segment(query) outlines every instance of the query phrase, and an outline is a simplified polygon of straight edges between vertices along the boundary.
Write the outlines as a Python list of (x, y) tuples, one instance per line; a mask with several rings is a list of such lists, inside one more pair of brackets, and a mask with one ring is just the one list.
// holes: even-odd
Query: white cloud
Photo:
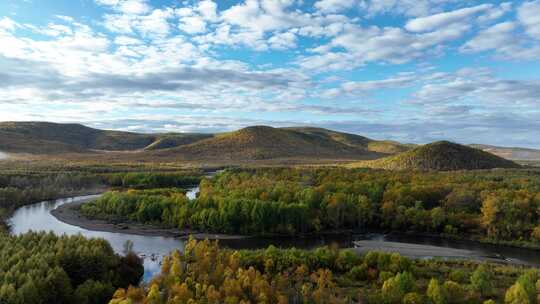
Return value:
[(222, 19), (228, 24), (252, 31), (257, 32), (264, 32), (288, 29), (295, 26), (308, 25), (312, 18), (307, 14), (292, 10), (288, 10), (295, 1), (291, 0), (246, 0), (245, 2), (233, 6), (221, 13)]
[(143, 44), (143, 41), (140, 40), (132, 37), (126, 36), (117, 36), (115, 39), (115, 44), (120, 45), (139, 45)]
[(296, 47), (296, 36), (294, 33), (288, 32), (284, 32), (286, 33), (279, 33), (272, 36), (268, 41), (269, 44), (271, 48), (281, 50), (290, 49)]
[(45, 35), (57, 37), (55, 36), (68, 35), (74, 34), (71, 28), (67, 26), (63, 25), (55, 24), (50, 23), (46, 28), (39, 30), (39, 32)]
[(214, 1), (210, 0), (204, 0), (199, 2), (196, 8), (196, 9), (201, 15), (205, 20), (212, 21), (216, 21), (218, 17), (217, 12), (217, 5)]
[(100, 5), (109, 6), (115, 10), (122, 13), (132, 15), (140, 15), (150, 12), (151, 8), (146, 2), (146, 0), (95, 0), (96, 3)]
[(485, 30), (478, 33), (478, 35), (469, 41), (461, 47), (461, 50), (465, 52), (479, 52), (483, 51), (503, 48), (511, 46), (515, 43), (513, 33), (517, 27), (514, 22), (504, 22), (495, 25)]
[[(417, 34), (407, 32), (400, 28), (390, 27), (381, 28), (374, 26), (364, 28), (354, 25), (347, 25), (345, 29), (328, 43), (310, 50), (318, 54), (300, 58), (299, 63), (304, 68), (317, 70), (346, 69), (352, 69), (369, 62), (383, 62), (397, 64), (405, 63), (430, 53), (436, 55), (446, 42), (453, 41), (463, 36), (471, 27), (467, 24), (455, 23), (432, 32)], [(337, 52), (340, 48), (346, 51)], [(335, 62), (335, 60), (343, 60), (343, 62)]]
[(314, 6), (322, 12), (325, 13), (334, 13), (342, 11), (348, 9), (352, 7), (356, 4), (356, 0), (321, 0), (316, 2)]
[(189, 34), (193, 34), (202, 33), (206, 32), (206, 23), (202, 17), (200, 16), (184, 16), (186, 17), (181, 17), (179, 24), (179, 28), (183, 31)]
[(146, 35), (153, 35), (164, 36), (168, 34), (170, 30), (170, 25), (168, 20), (174, 16), (172, 9), (153, 9), (150, 14), (144, 15), (114, 14), (108, 14), (104, 16), (104, 24), (107, 29), (112, 32), (124, 34), (130, 34), (136, 32)]
[(535, 60), (540, 58), (540, 44), (530, 41), (521, 35), (519, 24), (511, 21), (507, 21), (496, 24), (480, 32), (460, 48), (460, 51), (464, 53), (475, 53), (487, 51), (492, 51), (499, 59), (524, 60)]
[(307, 70), (322, 71), (349, 70), (363, 63), (357, 59), (351, 54), (344, 52), (333, 52), (329, 51), (324, 53), (308, 56), (300, 57), (297, 62), (299, 66)]
[(74, 21), (73, 17), (62, 15), (56, 15), (54, 16), (61, 20), (69, 23), (73, 23), (75, 20)]
[(540, 39), (540, 0), (534, 1), (528, 1), (523, 3), (518, 9), (518, 18), (521, 23), (525, 26), (527, 32), (532, 38), (536, 39)]
[(492, 8), (493, 6), (489, 4), (485, 4), (476, 6), (460, 9), (449, 12), (446, 12), (424, 17), (416, 18), (408, 21), (405, 27), (408, 30), (412, 32), (420, 32), (433, 31), (438, 29), (449, 25), (453, 23), (466, 22), (468, 18), (474, 15), (488, 10)]
[(459, 4), (460, 0), (360, 0), (359, 3), (360, 8), (366, 12), (368, 17), (385, 14), (398, 15), (402, 15), (412, 17), (424, 16), (438, 12), (442, 10), (445, 4), (449, 4), (458, 2)]
[(500, 79), (496, 77), (488, 70), (482, 69), (478, 70), (472, 69), (465, 69), (448, 76), (444, 81), (434, 82), (429, 82), (421, 87), (413, 96), (413, 102), (429, 105), (439, 105), (445, 103), (454, 103), (464, 101), (470, 104), (474, 104), (483, 103), (484, 105), (504, 107), (515, 110), (517, 106), (527, 107), (540, 105), (540, 101), (538, 97), (540, 94), (540, 81), (536, 80), (514, 80)]
[(347, 82), (342, 85), (342, 89), (346, 92), (350, 93), (357, 92), (366, 92), (375, 90), (386, 89), (390, 88), (391, 89), (407, 87), (412, 85), (416, 80), (417, 76), (414, 74), (408, 74), (406, 75), (398, 75), (397, 77), (389, 78), (381, 80), (363, 81), (359, 81)]
[(503, 2), (505, 3), (501, 3), (498, 7), (494, 7), (486, 12), (485, 14), (481, 15), (477, 18), (478, 22), (482, 24), (490, 22), (499, 19), (512, 10), (512, 3), (510, 2)]
[(2, 17), (4, 18), (0, 19), (0, 32), (1, 30), (8, 31), (13, 31), (18, 27), (19, 27), (18, 23), (17, 23), (10, 18), (8, 17)]

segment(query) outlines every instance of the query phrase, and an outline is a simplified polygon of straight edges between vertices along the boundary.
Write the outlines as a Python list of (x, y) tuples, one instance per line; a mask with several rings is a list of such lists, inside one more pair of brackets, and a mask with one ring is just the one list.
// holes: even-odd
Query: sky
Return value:
[(92, 127), (143, 132), (217, 132), (233, 130), (252, 125), (291, 126), (316, 126), (354, 133), (377, 139), (389, 139), (414, 143), (425, 143), (437, 140), (540, 148), (540, 0), (507, 1), (437, 0), (249, 0), (242, 1), (100, 0), (1, 0), (0, 9), (0, 121), (31, 121), (79, 122)]

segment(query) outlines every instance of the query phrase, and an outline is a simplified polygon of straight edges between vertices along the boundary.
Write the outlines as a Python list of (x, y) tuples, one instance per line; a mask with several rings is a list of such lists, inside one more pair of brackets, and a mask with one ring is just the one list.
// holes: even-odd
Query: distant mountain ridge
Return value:
[(52, 155), (70, 153), (80, 154), (114, 152), (111, 156), (121, 159), (126, 158), (126, 152), (133, 156), (128, 159), (175, 161), (222, 161), (230, 163), (238, 163), (246, 161), (289, 159), (361, 162), (350, 165), (389, 169), (447, 170), (502, 168), (518, 167), (515, 163), (495, 155), (513, 158), (517, 156), (540, 157), (540, 150), (517, 148), (508, 148), (480, 145), (465, 146), (448, 142), (440, 142), (419, 146), (384, 140), (375, 140), (359, 135), (312, 127), (295, 127), (277, 128), (266, 126), (253, 126), (230, 132), (211, 134), (185, 133), (159, 133), (149, 134), (95, 129), (79, 124), (62, 124), (46, 122), (0, 122), (0, 152), (13, 153), (24, 153), (40, 155)]
[(252, 126), (232, 132), (212, 134), (176, 133), (156, 134), (144, 134), (129, 132), (101, 130), (88, 127), (78, 124), (61, 124), (45, 122), (0, 122), (0, 151), (15, 153), (49, 154), (62, 153), (93, 153), (103, 151), (129, 151), (151, 156), (190, 160), (207, 159), (252, 160), (283, 158), (312, 158), (335, 159), (374, 159), (407, 150), (411, 147), (392, 141), (377, 141), (358, 135), (311, 127), (276, 128), (265, 126)]
[(515, 147), (504, 147), (489, 145), (476, 144), (472, 144), (468, 146), (470, 146), (499, 156), (508, 159), (512, 160), (533, 161), (540, 161), (540, 149), (535, 149)]
[(446, 141), (441, 141), (417, 147), (417, 148), (392, 156), (372, 161), (356, 163), (350, 166), (357, 167), (366, 167), (393, 170), (428, 170), (441, 171), (464, 170), (489, 169), (498, 168), (519, 168), (520, 166), (514, 162), (484, 151), (470, 147)]
[(166, 140), (176, 143), (189, 143), (212, 136), (204, 134), (184, 134), (180, 133), (162, 134), (145, 134), (119, 131), (101, 130), (92, 128), (79, 124), (62, 124), (46, 122), (0, 122), (0, 150), (2, 151), (18, 153), (22, 152), (26, 153), (41, 154), (75, 152), (91, 152), (96, 150), (117, 151), (130, 151), (150, 148), (154, 145), (160, 145), (159, 142)]

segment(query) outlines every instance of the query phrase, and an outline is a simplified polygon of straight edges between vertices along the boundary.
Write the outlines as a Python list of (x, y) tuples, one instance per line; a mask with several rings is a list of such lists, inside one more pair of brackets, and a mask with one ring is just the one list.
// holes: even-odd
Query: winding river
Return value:
[[(451, 257), (444, 251), (453, 251), (464, 255), (455, 256), (480, 260), (487, 259), (504, 261), (519, 264), (525, 264), (540, 267), (540, 252), (533, 250), (489, 245), (472, 242), (445, 240), (445, 239), (392, 234), (371, 233), (350, 237), (285, 238), (228, 240), (219, 241), (222, 245), (233, 248), (265, 248), (271, 244), (282, 247), (312, 248), (332, 244), (336, 244), (341, 247), (353, 247), (353, 244), (361, 244), (367, 250), (390, 248), (405, 255), (412, 250), (420, 249), (408, 255), (418, 258), (443, 257)], [(12, 234), (18, 235), (30, 231), (52, 231), (58, 234), (74, 235), (79, 233), (89, 237), (97, 237), (106, 239), (117, 253), (121, 253), (125, 242), (130, 239), (134, 245), (133, 250), (143, 258), (145, 270), (144, 281), (148, 281), (155, 273), (159, 272), (161, 259), (165, 255), (176, 249), (183, 250), (184, 241), (172, 237), (146, 236), (112, 232), (107, 232), (88, 230), (61, 222), (51, 215), (51, 211), (60, 206), (65, 204), (98, 197), (98, 195), (90, 195), (42, 202), (18, 208), (9, 221)], [(191, 199), (195, 199), (199, 187), (189, 189), (187, 196)]]

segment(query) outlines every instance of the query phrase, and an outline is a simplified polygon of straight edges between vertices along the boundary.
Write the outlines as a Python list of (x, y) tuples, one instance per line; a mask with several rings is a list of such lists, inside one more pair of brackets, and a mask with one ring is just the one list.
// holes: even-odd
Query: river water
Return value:
[[(176, 249), (182, 250), (184, 245), (182, 240), (171, 237), (145, 236), (88, 230), (61, 222), (51, 215), (52, 210), (64, 204), (99, 196), (93, 195), (47, 201), (18, 208), (9, 221), (12, 234), (18, 235), (30, 231), (52, 231), (57, 234), (75, 235), (80, 233), (88, 237), (97, 237), (107, 239), (116, 253), (121, 253), (125, 242), (129, 240), (133, 242), (133, 250), (144, 258), (145, 273), (143, 278), (146, 282), (159, 271), (161, 258)], [(270, 245), (280, 247), (313, 248), (333, 244), (343, 248), (352, 246), (354, 240), (373, 240), (411, 244), (423, 244), (451, 248), (467, 249), (475, 252), (479, 257), (486, 256), (502, 256), (511, 262), (531, 265), (540, 266), (540, 255), (538, 251), (523, 249), (488, 245), (471, 242), (453, 241), (435, 238), (413, 236), (394, 234), (371, 233), (348, 237), (284, 238), (249, 239), (220, 241), (221, 245), (236, 249), (247, 248), (265, 248)], [(191, 199), (195, 198), (198, 191), (198, 186), (189, 190), (186, 195)]]

